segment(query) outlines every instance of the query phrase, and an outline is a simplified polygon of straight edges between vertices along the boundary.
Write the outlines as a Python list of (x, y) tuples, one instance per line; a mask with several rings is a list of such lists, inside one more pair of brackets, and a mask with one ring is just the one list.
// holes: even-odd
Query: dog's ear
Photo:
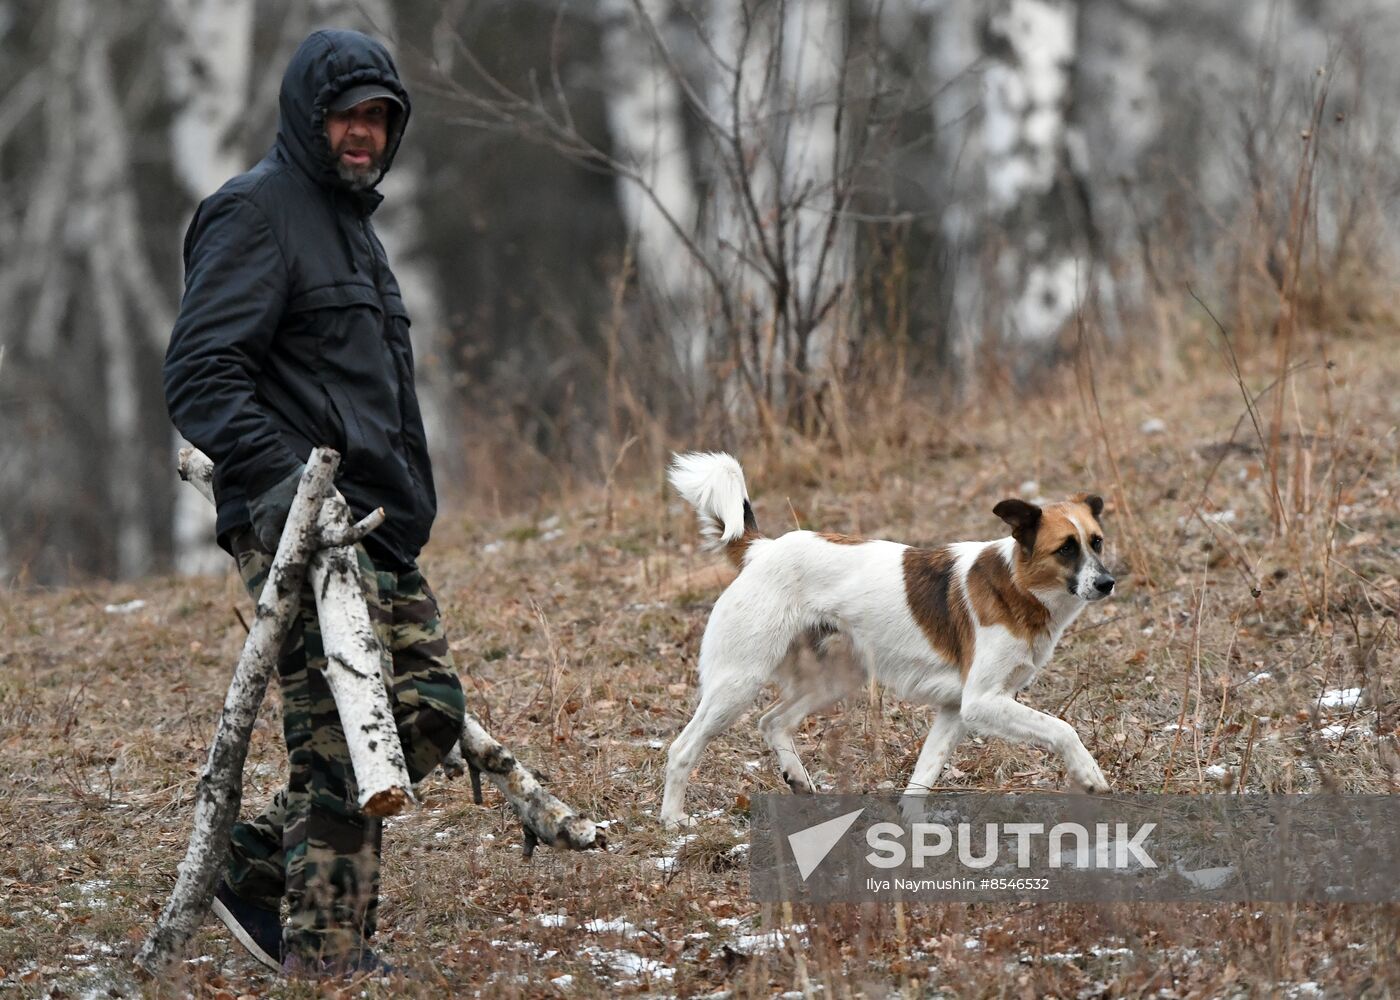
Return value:
[(1022, 499), (1004, 499), (992, 509), (995, 515), (1011, 526), (1013, 537), (1028, 551), (1033, 550), (1038, 527), (1042, 514), (1041, 508)]
[(1071, 497), (1071, 500), (1087, 505), (1096, 519), (1100, 517), (1104, 507), (1104, 502), (1101, 496), (1086, 492), (1081, 492)]

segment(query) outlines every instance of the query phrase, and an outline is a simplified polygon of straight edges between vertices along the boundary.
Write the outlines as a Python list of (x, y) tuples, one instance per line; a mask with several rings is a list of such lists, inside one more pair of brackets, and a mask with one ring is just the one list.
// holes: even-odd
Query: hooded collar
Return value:
[(373, 188), (356, 191), (346, 186), (336, 171), (325, 129), (327, 109), (333, 98), (350, 87), (371, 83), (381, 84), (398, 95), (404, 107), (392, 116), (380, 181), (392, 164), (410, 114), (410, 102), (389, 53), (382, 43), (360, 32), (345, 30), (320, 30), (307, 37), (293, 55), (284, 75), (279, 96), (279, 118), (277, 145), (285, 157), (316, 182), (346, 197), (361, 215), (372, 213), (384, 197)]

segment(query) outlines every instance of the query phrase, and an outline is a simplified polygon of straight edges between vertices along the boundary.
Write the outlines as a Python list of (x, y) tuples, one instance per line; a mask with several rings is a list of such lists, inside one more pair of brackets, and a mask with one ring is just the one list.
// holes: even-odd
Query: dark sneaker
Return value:
[(344, 956), (308, 958), (297, 954), (287, 954), (280, 969), (286, 977), (315, 979), (336, 978), (342, 979), (363, 976), (382, 978), (397, 975), (396, 968), (378, 956), (374, 950), (366, 946), (353, 953)]
[(237, 941), (261, 964), (273, 971), (282, 971), (282, 930), (279, 913), (244, 900), (233, 892), (222, 879), (211, 905), (212, 911), (233, 934)]

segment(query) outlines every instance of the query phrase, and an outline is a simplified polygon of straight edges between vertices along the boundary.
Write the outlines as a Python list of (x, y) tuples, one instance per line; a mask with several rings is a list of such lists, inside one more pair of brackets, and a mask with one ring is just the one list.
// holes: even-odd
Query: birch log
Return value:
[[(372, 626), (361, 586), (358, 563), (354, 550), (344, 543), (315, 552), (310, 568), (326, 663), (324, 674), (338, 710), (354, 772), (360, 808), (369, 816), (392, 816), (412, 801), (411, 783), (388, 694), (389, 679), (382, 674), (383, 648)], [(346, 503), (335, 493), (323, 503), (318, 523), (320, 538), (339, 540), (354, 530)]]
[[(204, 770), (197, 785), (193, 834), (184, 860), (179, 866), (176, 886), (155, 927), (136, 957), (136, 965), (154, 976), (164, 972), (182, 952), (207, 911), (227, 851), (230, 833), (241, 803), (242, 775), (251, 730), (282, 646), (295, 615), (307, 564), (316, 541), (315, 522), (322, 495), (331, 488), (339, 458), (334, 452), (318, 448), (307, 465), (266, 582), (257, 602), (256, 614), (235, 671)], [(212, 498), (210, 481), (213, 465), (184, 474), (192, 449), (182, 454), (182, 475)]]
[[(327, 663), (324, 673), (341, 718), (357, 786), (357, 803), (368, 816), (392, 816), (413, 800), (410, 781), (388, 694), (388, 681), (381, 668), (382, 647), (372, 628), (360, 584), (357, 560), (351, 547), (384, 520), (382, 507), (353, 525), (347, 504), (331, 485), (315, 519), (310, 561), (310, 573)], [(212, 503), (213, 463), (200, 451), (184, 448), (180, 460), (180, 473)]]
[(482, 773), (498, 788), (517, 813), (524, 829), (524, 857), (531, 857), (537, 843), (577, 850), (606, 847), (604, 834), (595, 823), (582, 816), (547, 791), (536, 777), (518, 762), (510, 751), (491, 736), (471, 714), (467, 713), (464, 719), (462, 736), (458, 751), (443, 761), (443, 769), (452, 777), (460, 776), (464, 769), (471, 771), (474, 802), (483, 803), (480, 781)]

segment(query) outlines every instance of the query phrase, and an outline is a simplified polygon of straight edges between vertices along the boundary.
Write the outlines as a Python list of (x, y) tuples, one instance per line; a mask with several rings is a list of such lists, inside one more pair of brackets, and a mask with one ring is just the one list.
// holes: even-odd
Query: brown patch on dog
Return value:
[(745, 498), (743, 502), (743, 521), (745, 530), (741, 536), (728, 542), (723, 545), (723, 552), (736, 569), (742, 570), (747, 552), (751, 543), (755, 540), (765, 537), (758, 529), (756, 518), (749, 500)]
[(1067, 563), (1055, 553), (1070, 536), (1080, 542), (1079, 526), (1071, 512), (1071, 504), (1057, 503), (1044, 507), (1036, 536), (1034, 549), (1029, 552), (1022, 546), (1016, 546), (1016, 582), (1024, 589), (1064, 589), (1067, 572), (1073, 572), (1077, 564), (1077, 556), (1073, 565)]
[(864, 544), (867, 540), (865, 539), (838, 533), (819, 532), (818, 537), (831, 543), (841, 545), (859, 545)]
[[(1038, 560), (1032, 559), (1023, 568), (1021, 561), (1023, 549), (1017, 546), (1017, 571), (1014, 576), (1011, 568), (994, 546), (984, 549), (968, 572), (966, 584), (971, 605), (981, 626), (1002, 625), (1019, 638), (1029, 640), (1046, 631), (1050, 622), (1049, 610), (1026, 589), (1025, 579), (1039, 572)], [(1051, 516), (1047, 509), (1045, 517)]]
[(903, 565), (907, 600), (914, 617), (935, 651), (949, 662), (957, 665), (964, 677), (970, 666), (973, 649), (973, 624), (961, 596), (954, 572), (954, 558), (947, 549), (928, 550), (910, 547), (904, 552)]
[(727, 543), (723, 547), (723, 552), (736, 569), (742, 569), (747, 552), (751, 543), (756, 540), (765, 537), (755, 529), (746, 529), (740, 537)]

